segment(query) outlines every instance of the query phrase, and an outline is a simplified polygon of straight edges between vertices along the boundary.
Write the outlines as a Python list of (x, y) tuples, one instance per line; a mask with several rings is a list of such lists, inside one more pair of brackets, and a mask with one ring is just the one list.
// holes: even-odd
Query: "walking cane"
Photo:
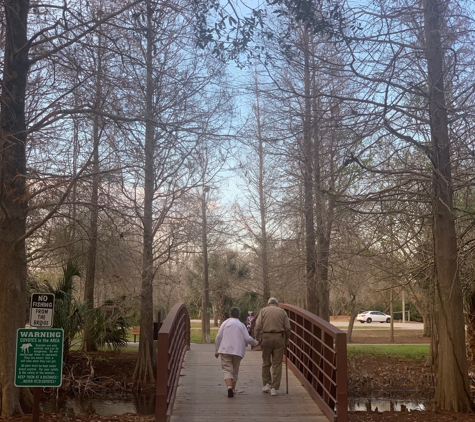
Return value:
[(285, 352), (286, 374), (286, 394), (289, 394), (288, 383), (288, 358), (287, 345), (285, 345), (284, 354)]

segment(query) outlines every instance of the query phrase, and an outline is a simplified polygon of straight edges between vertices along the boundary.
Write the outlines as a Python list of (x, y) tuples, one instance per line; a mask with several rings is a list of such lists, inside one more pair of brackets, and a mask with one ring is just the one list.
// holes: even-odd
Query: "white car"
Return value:
[(363, 312), (357, 315), (356, 319), (362, 323), (367, 322), (367, 323), (376, 322), (385, 323), (383, 322), (390, 323), (391, 319), (390, 315), (388, 315), (382, 312), (378, 311), (363, 311)]

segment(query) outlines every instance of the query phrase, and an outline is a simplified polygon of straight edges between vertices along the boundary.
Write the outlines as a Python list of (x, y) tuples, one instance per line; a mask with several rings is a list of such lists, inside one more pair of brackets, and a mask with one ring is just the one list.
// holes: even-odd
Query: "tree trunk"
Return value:
[(475, 291), (472, 291), (467, 301), (466, 318), (465, 316), (467, 331), (466, 329), (467, 339), (467, 351), (469, 360), (475, 361)]
[(213, 301), (212, 305), (213, 313), (213, 321), (214, 327), (218, 327), (219, 325), (219, 320), (218, 309), (215, 303)]
[(17, 328), (24, 327), (26, 318), (26, 279), (27, 269), (24, 237), (26, 229), (27, 208), (29, 196), (26, 186), (26, 148), (25, 98), (28, 72), (27, 17), (29, 6), (29, 0), (6, 0), (4, 3), (6, 28), (4, 53), (0, 121), (1, 126), (0, 139), (0, 264), (0, 314), (6, 317), (0, 319), (0, 330), (2, 337), (0, 344), (0, 394), (1, 398), (0, 411), (2, 417), (8, 417), (17, 412), (21, 414), (20, 389), (14, 386), (15, 349)]
[(394, 301), (393, 294), (393, 290), (391, 287), (390, 294), (390, 315), (391, 319), (390, 324), (390, 337), (389, 341), (390, 343), (394, 343), (395, 342), (394, 337), (394, 321), (393, 302)]
[[(210, 189), (203, 185), (202, 198), (202, 238), (203, 260), (203, 286), (202, 309), (202, 341), (208, 344), (211, 342), (210, 337), (210, 324), (209, 305), (210, 301), (209, 297), (209, 273), (208, 250), (207, 231), (207, 227), (206, 192)], [(203, 179), (204, 181), (204, 174)]]
[[(328, 274), (327, 270), (329, 254), (329, 243), (326, 237), (325, 224), (325, 210), (320, 160), (321, 160), (321, 142), (317, 128), (317, 123), (313, 122), (313, 162), (314, 187), (315, 203), (314, 209), (316, 225), (316, 268), (315, 275), (317, 290), (316, 294), (319, 296), (319, 308), (316, 314), (327, 321), (329, 321), (330, 314), (329, 307)], [(313, 113), (314, 119), (318, 116), (319, 111), (316, 103), (316, 99), (314, 99)], [(315, 79), (312, 84), (315, 86)]]
[(321, 173), (320, 158), (321, 160), (321, 148), (320, 141), (316, 140), (314, 148), (315, 154), (315, 162), (314, 166), (315, 178), (315, 205), (316, 227), (316, 236), (317, 240), (316, 251), (316, 277), (318, 289), (317, 293), (320, 297), (319, 304), (319, 310), (317, 315), (329, 322), (330, 316), (330, 297), (328, 275), (328, 269), (330, 253), (330, 239), (333, 215), (334, 197), (330, 198), (328, 209), (325, 209), (324, 190)]
[(429, 313), (422, 315), (423, 323), (423, 337), (431, 337), (432, 333), (432, 319)]
[(87, 256), (87, 266), (84, 290), (84, 298), (88, 311), (86, 316), (84, 333), (83, 348), (86, 351), (94, 351), (98, 349), (92, 338), (92, 332), (91, 327), (94, 322), (92, 315), (95, 300), (94, 297), (97, 249), (98, 235), (98, 201), (99, 177), (98, 173), (99, 169), (97, 142), (98, 133), (94, 130), (94, 138), (93, 169), (94, 174), (92, 181), (91, 206), (90, 224), (89, 229), (89, 242)]
[(355, 302), (356, 297), (353, 295), (351, 295), (351, 299), (348, 305), (348, 307), (350, 315), (348, 327), (347, 332), (347, 342), (352, 342), (352, 334), (355, 320), (358, 314), (358, 311)]
[(147, 52), (146, 60), (147, 70), (146, 93), (146, 111), (147, 115), (144, 152), (145, 156), (144, 181), (144, 208), (142, 220), (143, 228), (143, 249), (142, 272), (141, 303), (140, 334), (138, 358), (133, 377), (135, 382), (146, 384), (155, 382), (156, 361), (153, 344), (153, 287), (154, 271), (153, 248), (153, 209), (154, 187), (154, 171), (155, 133), (153, 123), (153, 91), (154, 93), (152, 66), (153, 33), (152, 28), (152, 13), (151, 0), (147, 0)]
[(227, 317), (226, 313), (225, 302), (224, 293), (223, 295), (220, 291), (216, 296), (217, 305), (219, 321), (220, 321), (220, 325), (225, 321)]
[(262, 135), (260, 112), (260, 98), (257, 83), (257, 76), (256, 79), (256, 110), (255, 108), (257, 126), (258, 138), (259, 173), (258, 181), (259, 201), (261, 230), (260, 253), (262, 269), (263, 300), (266, 304), (270, 296), (269, 269), (268, 254), (267, 223), (267, 211), (264, 188), (265, 183), (264, 178), (265, 171), (264, 166), (264, 143)]
[(467, 359), (465, 349), (465, 335), (462, 292), (458, 269), (457, 244), (453, 206), (453, 199), (448, 124), (444, 88), (443, 55), (440, 31), (441, 25), (439, 20), (440, 16), (439, 0), (424, 0), (424, 19), (426, 42), (426, 52), (428, 68), (429, 104), (432, 149), (433, 177), (433, 212), (434, 224), (433, 231), (436, 275), (436, 296), (438, 341), (437, 384), (435, 396), (436, 407), (443, 410), (459, 412), (466, 412), (471, 410), (472, 405), (468, 380)]
[(316, 246), (316, 239), (314, 221), (313, 180), (313, 169), (312, 120), (311, 80), (310, 65), (309, 38), (308, 31), (304, 31), (304, 86), (305, 96), (304, 100), (303, 121), (302, 156), (303, 167), (304, 189), (304, 208), (305, 228), (306, 238), (305, 242), (306, 248), (306, 271), (307, 293), (307, 310), (317, 315), (319, 314), (320, 302), (316, 284), (316, 259), (317, 255)]
[[(321, 299), (319, 316), (329, 322), (330, 316), (330, 294), (328, 270), (329, 266), (330, 254), (331, 235), (335, 211), (335, 205), (336, 195), (330, 195), (326, 208), (324, 191), (328, 190), (333, 193), (335, 184), (334, 179), (333, 157), (330, 156), (330, 181), (327, 189), (323, 184), (321, 169), (322, 157), (327, 157), (322, 152), (322, 145), (320, 139), (316, 139), (315, 152), (315, 189), (316, 195), (315, 202), (316, 206), (317, 234), (317, 277), (318, 283), (321, 287), (320, 295)], [(340, 118), (339, 106), (334, 106), (331, 111), (332, 121), (335, 122)], [(335, 142), (334, 137), (336, 136), (332, 130), (333, 145)]]
[(86, 271), (84, 299), (88, 310), (84, 332), (83, 349), (86, 351), (96, 351), (97, 347), (96, 343), (92, 337), (92, 325), (94, 321), (92, 317), (92, 312), (95, 305), (95, 285), (96, 261), (98, 238), (99, 190), (100, 180), (99, 151), (100, 129), (100, 118), (99, 114), (102, 97), (102, 45), (101, 47), (102, 36), (99, 31), (98, 38), (98, 46), (97, 69), (95, 85), (95, 109), (97, 113), (94, 117), (93, 124), (93, 152), (92, 175), (92, 188), (91, 195), (89, 237), (89, 244), (87, 256), (87, 271)]
[[(433, 283), (432, 282), (434, 292), (431, 294), (430, 303), (429, 318), (424, 322), (428, 325), (428, 329), (431, 332), (429, 353), (428, 360), (428, 365), (432, 368), (432, 372), (437, 373), (438, 352), (438, 333), (436, 325), (436, 310), (435, 312), (436, 304), (435, 287), (436, 283), (435, 278), (435, 272), (434, 270)], [(424, 332), (426, 329), (424, 326)]]

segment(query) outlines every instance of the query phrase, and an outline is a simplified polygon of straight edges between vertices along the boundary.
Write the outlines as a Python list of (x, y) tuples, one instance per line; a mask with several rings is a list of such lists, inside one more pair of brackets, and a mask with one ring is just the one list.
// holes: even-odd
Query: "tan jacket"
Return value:
[(285, 336), (285, 340), (288, 341), (290, 337), (291, 331), (290, 323), (287, 314), (285, 310), (275, 305), (270, 305), (262, 309), (261, 309), (257, 317), (255, 327), (255, 338), (260, 341), (262, 340), (262, 334), (271, 332), (278, 333), (283, 333)]

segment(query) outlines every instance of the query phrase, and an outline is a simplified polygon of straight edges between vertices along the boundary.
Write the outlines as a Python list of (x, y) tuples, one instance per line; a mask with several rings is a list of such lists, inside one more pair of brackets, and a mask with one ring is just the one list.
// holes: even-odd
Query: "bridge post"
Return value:
[(157, 342), (157, 363), (158, 361), (157, 369), (156, 392), (156, 401), (155, 420), (158, 422), (166, 422), (167, 418), (168, 400), (168, 382), (169, 376), (168, 372), (169, 364), (169, 358), (168, 354), (169, 346), (169, 337), (168, 333), (163, 333), (159, 332)]
[(336, 408), (337, 422), (348, 422), (348, 390), (347, 367), (347, 342), (346, 333), (337, 333), (335, 338), (336, 360), (336, 365), (338, 369), (336, 376), (336, 385), (337, 389), (336, 398), (337, 403)]

